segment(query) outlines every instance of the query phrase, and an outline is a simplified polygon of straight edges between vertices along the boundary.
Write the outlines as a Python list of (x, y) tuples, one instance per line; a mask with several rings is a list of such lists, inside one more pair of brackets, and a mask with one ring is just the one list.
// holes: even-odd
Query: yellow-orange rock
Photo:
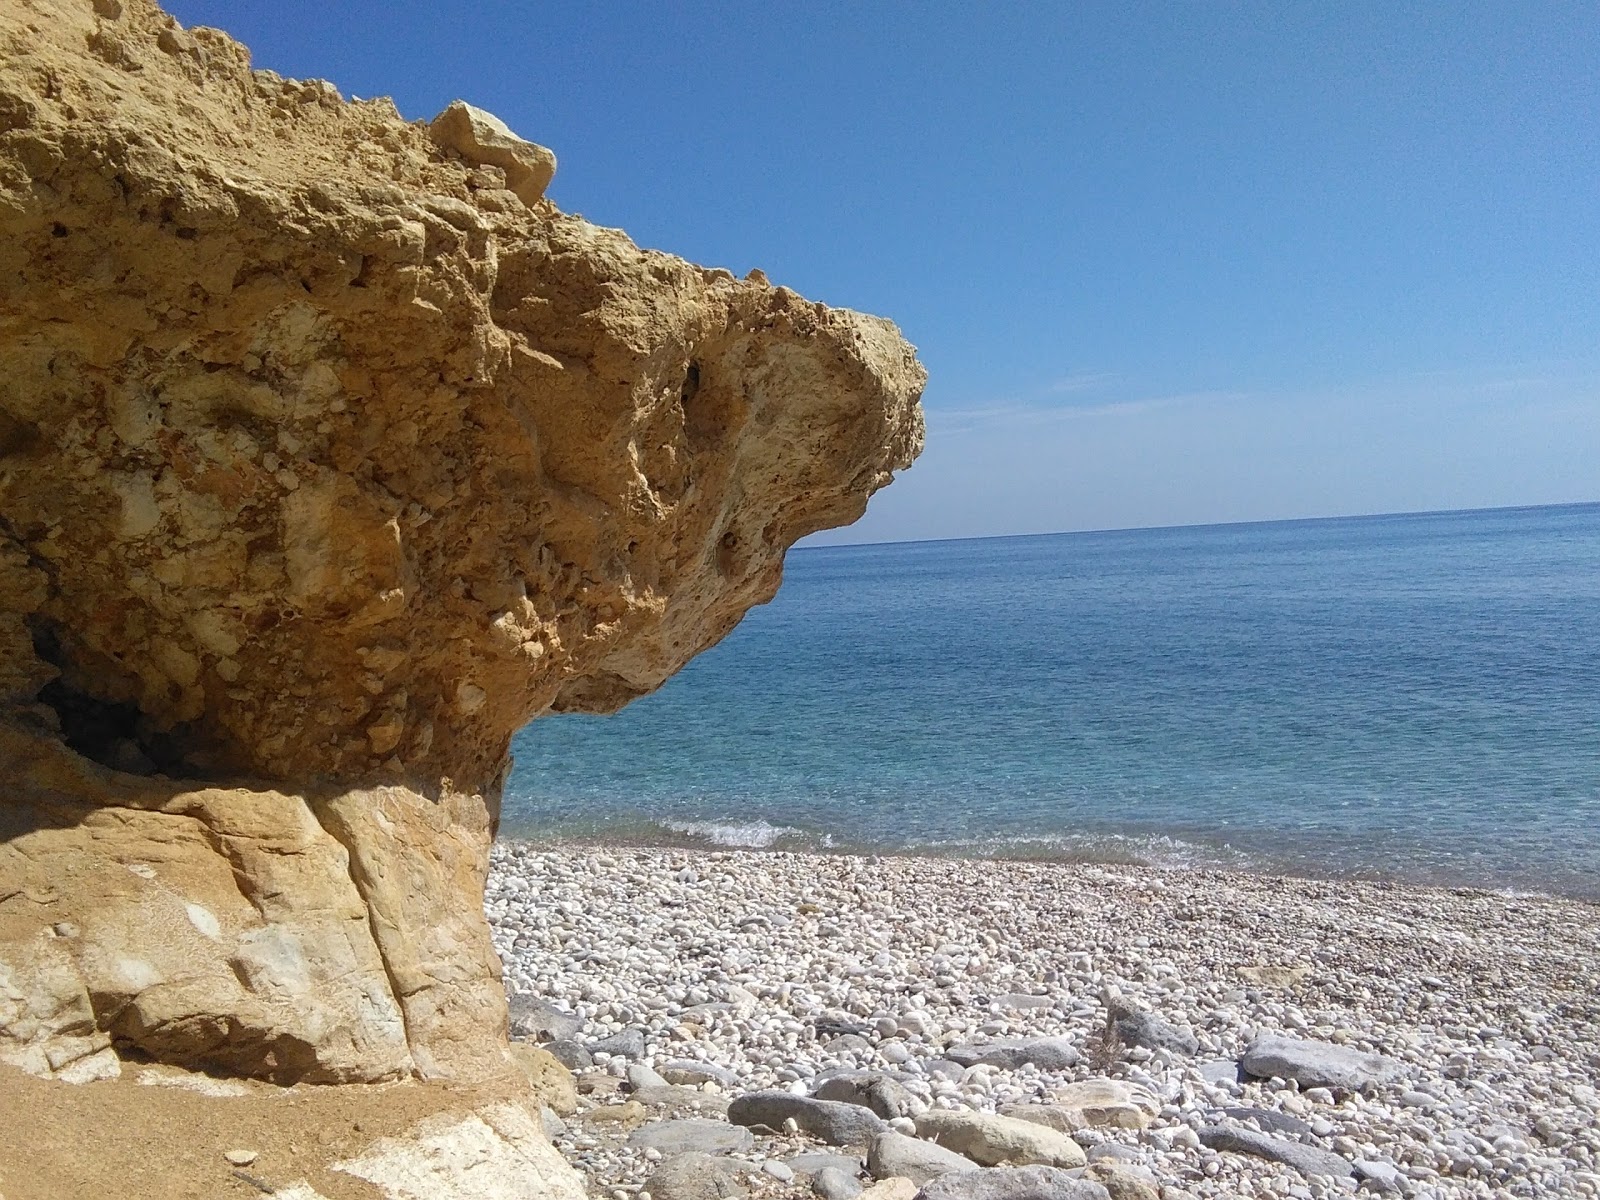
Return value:
[(516, 1042), (510, 1048), (513, 1059), (526, 1076), (532, 1093), (537, 1100), (559, 1115), (566, 1116), (576, 1112), (578, 1092), (573, 1074), (546, 1049), (524, 1042)]
[(503, 189), (500, 175), (441, 151), (424, 126), (403, 123), (386, 100), (345, 104), (329, 86), (250, 73), (244, 49), (212, 30), (183, 31), (149, 5), (129, 0), (113, 20), (85, 0), (17, 0), (0, 17), (0, 449), (9, 693), (24, 704), (46, 676), (83, 726), (125, 722), (129, 746), (169, 773), (246, 774), (276, 780), (389, 778), (475, 789), (494, 782), (511, 732), (548, 709), (608, 710), (656, 686), (776, 590), (784, 550), (803, 534), (850, 521), (920, 446), (920, 366), (892, 325), (658, 253)]
[(353, 1079), (507, 1071), (498, 971), (478, 906), (510, 734), (550, 710), (608, 711), (657, 686), (778, 587), (784, 551), (801, 535), (849, 521), (921, 449), (921, 367), (893, 325), (639, 247), (541, 200), (546, 152), (480, 120), (471, 137), (402, 120), (387, 100), (346, 103), (330, 85), (250, 71), (247, 51), (216, 30), (184, 29), (145, 0), (9, 0), (0, 10), (0, 759), (9, 771), (0, 828), (0, 1055), (43, 1073), (85, 1077), (115, 1069), (116, 1049), (276, 1078)]

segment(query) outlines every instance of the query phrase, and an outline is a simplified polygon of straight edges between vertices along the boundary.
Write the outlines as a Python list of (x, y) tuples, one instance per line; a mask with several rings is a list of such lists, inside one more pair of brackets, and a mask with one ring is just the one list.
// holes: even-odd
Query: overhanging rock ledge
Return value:
[(622, 234), (562, 213), (541, 197), (555, 159), (468, 105), (434, 127), (402, 121), (388, 100), (345, 102), (331, 86), (251, 71), (245, 49), (215, 30), (183, 28), (144, 0), (13, 0), (0, 11), (0, 763), (0, 1058), (42, 1075), (84, 1080), (116, 1072), (126, 1054), (289, 1082), (483, 1076), (506, 1069), (504, 999), (481, 911), (482, 885), (510, 734), (547, 711), (608, 711), (656, 687), (777, 589), (784, 552), (799, 536), (848, 522), (922, 447), (922, 367), (892, 324), (636, 247)]

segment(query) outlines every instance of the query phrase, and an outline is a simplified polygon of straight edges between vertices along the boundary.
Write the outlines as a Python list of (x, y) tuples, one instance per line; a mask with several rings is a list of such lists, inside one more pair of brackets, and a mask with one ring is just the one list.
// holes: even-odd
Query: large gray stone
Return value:
[(650, 1176), (648, 1186), (653, 1200), (734, 1200), (748, 1195), (738, 1184), (733, 1172), (724, 1162), (700, 1153), (685, 1153), (665, 1160)]
[(723, 1089), (737, 1088), (740, 1083), (739, 1077), (733, 1072), (717, 1065), (693, 1060), (675, 1060), (664, 1065), (660, 1070), (661, 1075), (667, 1083), (688, 1086), (697, 1086), (711, 1081)]
[(1386, 1160), (1356, 1160), (1352, 1165), (1356, 1176), (1363, 1188), (1385, 1194), (1400, 1194), (1405, 1190), (1406, 1177), (1397, 1165)]
[(1108, 1191), (1100, 1184), (1076, 1178), (1065, 1170), (1049, 1167), (1032, 1166), (1019, 1168), (1002, 1167), (944, 1175), (924, 1186), (916, 1195), (915, 1200), (1111, 1200)]
[(1406, 1064), (1385, 1056), (1331, 1043), (1293, 1038), (1277, 1034), (1262, 1034), (1251, 1043), (1241, 1060), (1242, 1068), (1251, 1075), (1262, 1078), (1278, 1077), (1296, 1080), (1302, 1088), (1319, 1087), (1339, 1088), (1349, 1091), (1364, 1091), (1399, 1082), (1409, 1074)]
[(590, 1069), (594, 1064), (593, 1057), (581, 1043), (568, 1037), (543, 1043), (543, 1048), (570, 1070), (576, 1072)]
[(800, 1175), (813, 1175), (830, 1168), (840, 1171), (853, 1179), (862, 1171), (862, 1161), (857, 1158), (841, 1154), (818, 1151), (807, 1151), (784, 1160), (790, 1168)]
[(886, 1120), (906, 1116), (913, 1116), (926, 1106), (900, 1083), (886, 1075), (875, 1072), (858, 1072), (831, 1076), (817, 1085), (813, 1093), (816, 1099), (855, 1104), (867, 1108)]
[(1196, 1054), (1200, 1046), (1193, 1033), (1180, 1029), (1142, 1009), (1126, 998), (1119, 996), (1110, 999), (1108, 1005), (1113, 1031), (1119, 1041), (1128, 1046), (1135, 1046), (1187, 1056)]
[(647, 1124), (634, 1131), (628, 1138), (629, 1145), (641, 1148), (653, 1147), (670, 1156), (690, 1153), (718, 1154), (749, 1149), (754, 1143), (754, 1137), (748, 1129), (727, 1122), (700, 1118), (687, 1118)]
[(878, 1135), (868, 1149), (867, 1170), (876, 1180), (899, 1176), (907, 1178), (920, 1185), (951, 1171), (970, 1171), (982, 1165), (937, 1143), (907, 1136), (891, 1130)]
[(514, 1039), (538, 1041), (539, 1042), (572, 1039), (582, 1026), (582, 1019), (574, 1014), (566, 1012), (547, 1000), (525, 993), (508, 995), (510, 1037)]
[(648, 1065), (640, 1062), (630, 1062), (624, 1073), (628, 1086), (636, 1092), (643, 1089), (670, 1086), (669, 1081)]
[(1287, 1135), (1297, 1139), (1313, 1132), (1309, 1123), (1282, 1112), (1251, 1107), (1224, 1107), (1222, 1113), (1236, 1122), (1253, 1122), (1264, 1132)]
[(643, 1031), (638, 1029), (626, 1029), (603, 1039), (589, 1043), (588, 1048), (593, 1055), (604, 1053), (634, 1061), (641, 1059), (645, 1056), (647, 1047)]
[(812, 1191), (823, 1200), (853, 1200), (862, 1193), (862, 1185), (853, 1174), (848, 1174), (837, 1167), (828, 1166), (814, 1173), (811, 1179)]
[(840, 1071), (819, 1077), (813, 1088), (812, 1095), (817, 1099), (845, 1103), (864, 1105), (864, 1092), (871, 1073), (863, 1071)]
[(891, 1120), (898, 1117), (913, 1117), (926, 1108), (926, 1104), (898, 1082), (886, 1076), (878, 1075), (867, 1084), (864, 1095), (866, 1107), (885, 1120)]
[(1241, 1125), (1217, 1124), (1201, 1128), (1198, 1132), (1201, 1143), (1214, 1150), (1247, 1154), (1288, 1165), (1306, 1176), (1320, 1175), (1336, 1177), (1353, 1176), (1354, 1169), (1351, 1163), (1338, 1154), (1304, 1143), (1270, 1135)]
[(1078, 1064), (1082, 1054), (1064, 1038), (1040, 1038), (1035, 1039), (1001, 1039), (985, 1043), (957, 1045), (946, 1050), (943, 1056), (964, 1068), (982, 1064), (992, 1065), (1013, 1071), (1029, 1063), (1044, 1071), (1067, 1069)]
[(1084, 1150), (1071, 1136), (1048, 1127), (1013, 1118), (962, 1110), (931, 1109), (916, 1118), (915, 1126), (918, 1137), (932, 1140), (985, 1166), (1008, 1164), (1071, 1168), (1085, 1165)]
[(867, 1109), (857, 1105), (816, 1099), (775, 1090), (745, 1094), (731, 1101), (728, 1112), (728, 1119), (737, 1125), (750, 1126), (760, 1125), (779, 1131), (786, 1120), (793, 1119), (802, 1131), (832, 1145), (864, 1145), (888, 1127), (883, 1120)]

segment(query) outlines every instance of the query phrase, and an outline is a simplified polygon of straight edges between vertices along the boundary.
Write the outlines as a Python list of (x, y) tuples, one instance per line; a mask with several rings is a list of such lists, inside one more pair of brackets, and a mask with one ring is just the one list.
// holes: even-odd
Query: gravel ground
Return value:
[[(1384, 1191), (1420, 1197), (1600, 1197), (1600, 907), (1557, 898), (1146, 867), (507, 844), (496, 846), (485, 903), (511, 992), (536, 994), (581, 1017), (580, 1043), (632, 1029), (643, 1032), (645, 1066), (697, 1059), (733, 1073), (672, 1100), (626, 1110), (628, 1057), (600, 1055), (580, 1076), (582, 1106), (556, 1144), (589, 1172), (595, 1195), (646, 1197), (662, 1154), (627, 1144), (631, 1127), (688, 1114), (720, 1119), (728, 1097), (769, 1087), (807, 1094), (832, 1072), (874, 1069), (896, 1078), (920, 1105), (991, 1112), (1011, 1104), (1047, 1104), (1064, 1084), (1104, 1076), (1151, 1097), (1146, 1128), (1087, 1127), (1071, 1134), (1091, 1157), (1133, 1166), (1162, 1198), (1255, 1196), (1319, 1197)], [(1403, 1076), (1359, 1091), (1243, 1077), (1232, 1066), (1259, 1034), (1284, 1034), (1377, 1052), (1404, 1064)], [(1285, 1164), (1203, 1144), (1202, 1133), (1243, 1123), (1370, 1165), (1365, 1177), (1303, 1174)], [(766, 1136), (730, 1155), (742, 1185), (763, 1196), (809, 1196), (804, 1170), (788, 1180), (781, 1162), (816, 1146), (814, 1139)], [(1082, 1056), (1063, 1069), (955, 1065), (956, 1045), (1040, 1035), (1066, 1038)], [(1169, 1028), (1168, 1049), (1108, 1037), (1106, 1002), (1118, 994)]]

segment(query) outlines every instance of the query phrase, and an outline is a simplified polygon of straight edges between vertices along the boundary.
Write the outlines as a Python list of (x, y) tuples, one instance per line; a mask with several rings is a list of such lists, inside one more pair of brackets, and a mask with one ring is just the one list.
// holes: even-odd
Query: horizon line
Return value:
[(1514, 505), (1493, 505), (1456, 508), (1347, 513), (1312, 516), (1188, 522), (1162, 525), (1135, 525), (1036, 532), (900, 539), (868, 542), (847, 542), (822, 545), (792, 545), (787, 552), (828, 550), (1045, 537), (1087, 536), (1109, 533), (1151, 532), (1336, 521), (1459, 515), (1600, 506), (1600, 499)]

